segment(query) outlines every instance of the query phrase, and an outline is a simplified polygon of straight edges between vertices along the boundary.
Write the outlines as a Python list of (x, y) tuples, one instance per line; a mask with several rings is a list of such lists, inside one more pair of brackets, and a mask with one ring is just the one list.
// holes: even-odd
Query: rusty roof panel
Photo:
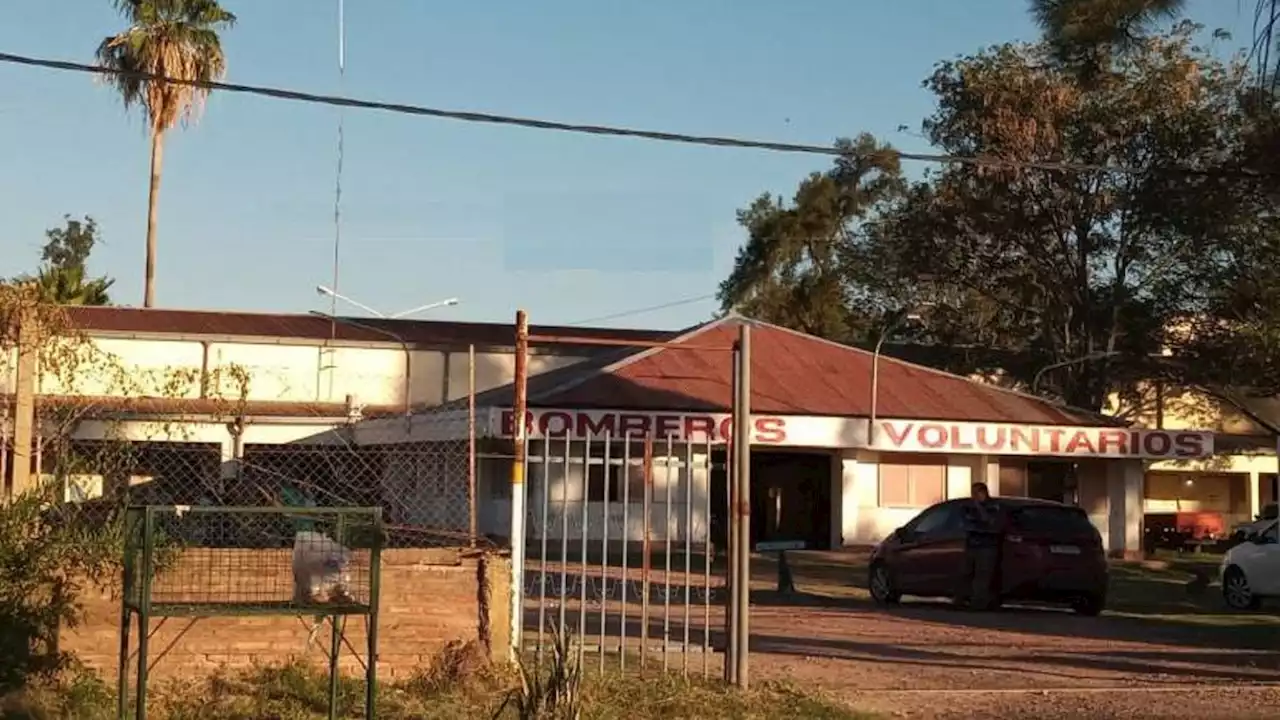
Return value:
[[(541, 393), (530, 392), (530, 404), (545, 407), (641, 409), (727, 412), (731, 406), (732, 348), (741, 322), (752, 323), (752, 411), (758, 413), (859, 417), (870, 415), (872, 353), (756, 321), (730, 317), (686, 334), (675, 341), (724, 347), (724, 351), (665, 348), (631, 354), (629, 358)], [(1061, 407), (1047, 401), (881, 355), (877, 416), (890, 418), (1061, 425), (1093, 425), (1110, 423), (1099, 414)]]
[[(307, 314), (277, 314), (112, 307), (67, 307), (71, 319), (81, 330), (154, 335), (225, 336), (324, 340), (329, 339), (362, 342), (403, 342), (413, 345), (508, 347), (514, 345), (515, 324), (435, 321), (375, 318), (340, 318), (338, 323), (324, 317)], [(547, 326), (534, 326), (530, 331), (536, 334), (647, 342), (666, 340), (677, 333), (671, 331)]]

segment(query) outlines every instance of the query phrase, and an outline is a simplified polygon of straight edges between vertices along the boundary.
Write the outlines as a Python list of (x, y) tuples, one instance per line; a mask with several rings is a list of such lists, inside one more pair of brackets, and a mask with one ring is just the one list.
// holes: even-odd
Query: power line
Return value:
[(716, 294), (712, 293), (661, 304), (633, 309), (607, 315), (594, 317), (569, 323), (568, 326), (578, 326), (602, 322), (646, 313), (690, 304), (716, 298)]
[[(174, 84), (203, 89), (262, 96), (303, 102), (383, 111), (401, 114), (603, 136), (628, 137), (694, 145), (765, 150), (777, 152), (839, 156), (849, 154), (833, 146), (790, 143), (722, 136), (704, 136), (612, 126), (569, 123), (524, 117), (455, 110), (317, 94), (273, 87), (184, 79), (73, 62), (32, 57), (0, 52), (0, 62), (65, 71), (133, 77), (140, 80)], [(1143, 174), (1148, 170), (1133, 167), (1064, 162), (1041, 162), (1003, 159), (995, 156), (963, 156), (903, 152), (894, 150), (893, 154), (901, 160), (945, 164), (955, 164), (1082, 173)], [(1164, 172), (1198, 176), (1269, 177), (1280, 173), (1263, 173), (1241, 170), (1203, 170), (1188, 168), (1169, 168)]]

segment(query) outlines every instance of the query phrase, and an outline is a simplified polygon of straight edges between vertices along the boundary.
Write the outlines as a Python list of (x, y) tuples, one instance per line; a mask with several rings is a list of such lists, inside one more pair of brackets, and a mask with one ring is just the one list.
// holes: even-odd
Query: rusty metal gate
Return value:
[[(527, 315), (519, 310), (516, 320), (511, 526), (513, 581), (511, 597), (512, 649), (540, 664), (549, 650), (568, 649), (580, 656), (596, 654), (601, 671), (614, 659), (621, 670), (635, 663), (642, 670), (654, 662), (666, 672), (676, 663), (686, 676), (692, 666), (708, 677), (713, 671), (712, 649), (724, 649), (723, 678), (745, 689), (748, 684), (750, 541), (750, 324), (740, 323), (735, 341), (704, 344), (685, 342), (694, 332), (666, 342), (530, 334)], [(630, 423), (572, 423), (564, 412), (556, 429), (547, 421), (530, 424), (527, 392), (529, 343), (644, 347), (657, 351), (732, 353), (732, 415), (720, 418), (665, 416), (659, 421), (641, 416), (640, 430)]]
[(599, 435), (576, 437), (566, 432), (563, 436), (527, 439), (523, 648), (540, 664), (562, 630), (580, 653), (597, 655), (601, 670), (611, 663), (624, 670), (631, 664), (712, 674), (713, 637), (724, 636), (724, 523), (728, 511), (727, 474), (723, 445), (674, 437)]

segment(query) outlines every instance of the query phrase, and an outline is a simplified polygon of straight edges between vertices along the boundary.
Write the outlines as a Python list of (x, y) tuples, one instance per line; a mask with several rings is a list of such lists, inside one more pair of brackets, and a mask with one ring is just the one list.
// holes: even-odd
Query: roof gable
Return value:
[[(743, 322), (752, 328), (752, 413), (859, 417), (870, 415), (872, 353), (733, 314), (690, 330), (672, 340), (670, 345), (633, 352), (611, 363), (564, 376), (529, 393), (529, 405), (545, 407), (600, 408), (702, 412), (726, 412), (732, 407), (732, 348)], [(1062, 407), (1048, 401), (881, 355), (877, 415), (888, 418), (1059, 425), (1092, 425), (1116, 423), (1096, 413)]]

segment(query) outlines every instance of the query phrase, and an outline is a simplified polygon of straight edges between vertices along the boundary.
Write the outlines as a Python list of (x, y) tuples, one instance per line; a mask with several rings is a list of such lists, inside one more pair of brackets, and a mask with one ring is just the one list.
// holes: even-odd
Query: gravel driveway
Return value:
[(1280, 633), (1275, 625), (1260, 625), (1246, 632), (1231, 627), (1188, 626), (1118, 617), (1082, 618), (1058, 611), (1016, 608), (988, 614), (972, 614), (934, 603), (907, 604), (887, 611), (855, 599), (816, 598), (773, 604), (764, 593), (752, 611), (752, 629), (754, 677), (787, 679), (817, 686), (863, 710), (893, 717), (948, 718), (1097, 718), (1114, 717), (1239, 718), (1280, 716)]

